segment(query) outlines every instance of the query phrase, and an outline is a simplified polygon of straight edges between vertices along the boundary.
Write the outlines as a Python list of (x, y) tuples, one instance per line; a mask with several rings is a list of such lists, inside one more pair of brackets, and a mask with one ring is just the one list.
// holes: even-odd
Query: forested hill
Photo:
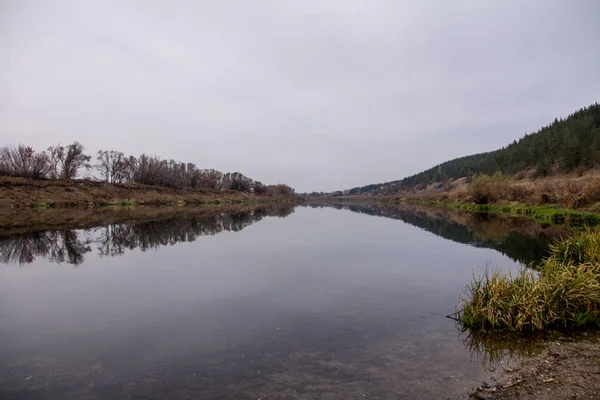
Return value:
[(556, 119), (550, 124), (498, 150), (459, 158), (445, 162), (427, 170), (401, 180), (358, 187), (349, 190), (349, 194), (359, 194), (385, 192), (391, 193), (435, 182), (442, 182), (479, 173), (491, 174), (497, 172), (512, 175), (519, 171), (535, 169), (537, 176), (546, 176), (556, 172), (567, 172), (577, 168), (590, 168), (600, 165), (600, 105), (596, 103), (588, 107), (581, 109), (564, 119)]

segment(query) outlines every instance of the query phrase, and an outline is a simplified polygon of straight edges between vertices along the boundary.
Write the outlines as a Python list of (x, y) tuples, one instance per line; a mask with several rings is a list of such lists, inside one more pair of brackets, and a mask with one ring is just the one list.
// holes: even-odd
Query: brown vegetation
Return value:
[[(294, 189), (285, 184), (271, 185), (267, 186), (246, 176), (239, 172), (225, 173), (212, 169), (200, 169), (194, 164), (162, 159), (160, 157), (143, 154), (138, 157), (128, 156), (121, 152), (112, 150), (100, 150), (97, 154), (97, 162), (94, 166), (89, 163), (92, 156), (85, 154), (83, 144), (76, 142), (65, 147), (59, 144), (44, 151), (37, 152), (31, 147), (23, 145), (0, 147), (0, 176), (33, 179), (71, 180), (81, 175), (81, 169), (85, 170), (84, 177), (103, 181), (108, 184), (123, 183), (134, 183), (151, 186), (159, 186), (177, 189), (199, 189), (220, 190), (273, 195), (294, 196)], [(92, 174), (93, 169), (99, 172), (100, 179)]]
[(409, 191), (402, 192), (394, 196), (400, 199), (419, 200), (446, 200), (463, 203), (490, 204), (499, 204), (520, 203), (530, 205), (556, 204), (563, 207), (576, 209), (583, 208), (597, 210), (600, 206), (600, 171), (593, 170), (581, 175), (575, 173), (539, 178), (532, 178), (525, 175), (510, 178), (498, 173), (491, 176), (487, 175), (477, 175), (469, 179), (463, 178), (448, 182), (444, 184), (432, 184)]
[(592, 206), (600, 201), (600, 180), (594, 176), (567, 176), (530, 180), (515, 181), (498, 174), (491, 176), (475, 176), (465, 192), (456, 193), (455, 199), (464, 202), (473, 202), (479, 204), (514, 202), (524, 203), (532, 205), (555, 204), (574, 209)]
[(182, 189), (143, 185), (132, 183), (111, 184), (107, 183), (87, 180), (35, 180), (20, 178), (0, 177), (0, 208), (9, 207), (85, 207), (101, 205), (130, 204), (139, 204), (154, 205), (183, 203), (188, 204), (195, 204), (213, 202), (230, 202), (292, 198), (292, 196), (282, 194), (275, 189), (268, 191), (261, 195), (230, 190), (181, 188)]

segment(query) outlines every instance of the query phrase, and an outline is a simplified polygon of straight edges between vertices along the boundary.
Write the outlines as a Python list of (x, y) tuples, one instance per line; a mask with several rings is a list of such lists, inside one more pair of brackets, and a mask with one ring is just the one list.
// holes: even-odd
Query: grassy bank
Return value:
[(20, 178), (0, 177), (0, 208), (43, 208), (117, 206), (152, 205), (205, 204), (269, 202), (295, 201), (289, 197), (258, 195), (228, 190), (228, 191), (201, 189), (178, 189), (156, 186), (150, 186), (130, 183), (118, 184), (110, 184), (87, 180), (33, 180)]
[(574, 225), (595, 225), (600, 223), (600, 172), (593, 170), (582, 176), (564, 175), (536, 179), (510, 178), (498, 173), (491, 176), (485, 175), (477, 175), (442, 184), (431, 184), (426, 188), (379, 197), (382, 202), (412, 202), (422, 204), (430, 204), (476, 212), (484, 212), (501, 213), (532, 217), (541, 222)]
[(593, 226), (600, 223), (600, 214), (593, 212), (569, 209), (558, 206), (544, 205), (536, 206), (521, 204), (485, 204), (463, 203), (447, 201), (425, 200), (404, 200), (383, 198), (382, 202), (398, 204), (404, 202), (408, 203), (432, 205), (441, 207), (481, 213), (499, 213), (517, 216), (530, 217), (540, 222), (558, 224), (563, 224), (573, 226)]
[(460, 308), (457, 314), (458, 319), (463, 326), (475, 331), (488, 332), (506, 331), (529, 332), (541, 331), (552, 328), (574, 328), (586, 326), (600, 327), (600, 232), (588, 229), (573, 237), (564, 239), (551, 246), (550, 256), (537, 266), (537, 273), (530, 269), (521, 269), (514, 275), (502, 273), (498, 270), (488, 271), (481, 277), (474, 277), (471, 283), (466, 288)]

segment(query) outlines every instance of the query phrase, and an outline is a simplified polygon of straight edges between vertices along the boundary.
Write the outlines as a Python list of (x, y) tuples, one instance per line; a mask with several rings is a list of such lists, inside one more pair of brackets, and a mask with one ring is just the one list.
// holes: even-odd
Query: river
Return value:
[(0, 234), (0, 399), (409, 399), (463, 398), (468, 389), (481, 383), (493, 368), (480, 348), (446, 316), (454, 312), (460, 294), (472, 276), (490, 267), (515, 268), (543, 257), (549, 241), (563, 233), (560, 227), (540, 225), (531, 220), (454, 212), (430, 207), (394, 206), (361, 205), (307, 206), (274, 205), (206, 213), (187, 209), (154, 217), (146, 209), (142, 220), (109, 218), (91, 223), (65, 222), (55, 229), (32, 225)]

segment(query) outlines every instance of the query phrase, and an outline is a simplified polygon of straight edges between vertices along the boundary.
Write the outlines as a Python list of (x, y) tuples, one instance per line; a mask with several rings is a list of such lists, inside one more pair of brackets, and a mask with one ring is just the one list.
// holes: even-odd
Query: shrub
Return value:
[(47, 178), (50, 173), (51, 169), (48, 157), (45, 152), (36, 152), (30, 147), (22, 145), (15, 146), (9, 146), (0, 148), (0, 175), (37, 179)]
[(549, 195), (546, 193), (540, 193), (539, 197), (537, 198), (539, 199), (537, 203), (540, 205), (546, 204), (551, 202), (551, 200), (550, 195)]
[(508, 178), (501, 173), (498, 172), (493, 175), (477, 174), (473, 177), (469, 187), (470, 194), (476, 204), (486, 204), (495, 202), (506, 198), (506, 196), (509, 186)]

